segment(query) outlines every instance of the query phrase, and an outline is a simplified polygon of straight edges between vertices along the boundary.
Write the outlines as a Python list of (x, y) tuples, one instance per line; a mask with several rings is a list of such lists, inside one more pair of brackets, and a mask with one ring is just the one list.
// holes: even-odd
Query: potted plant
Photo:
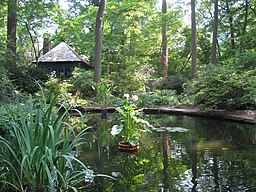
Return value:
[(120, 134), (121, 135), (123, 139), (119, 144), (119, 149), (122, 151), (127, 151), (129, 150), (134, 151), (138, 151), (139, 145), (139, 141), (143, 132), (151, 131), (149, 130), (151, 126), (148, 121), (146, 121), (141, 118), (143, 109), (136, 109), (134, 102), (138, 100), (138, 98), (136, 95), (130, 96), (129, 94), (125, 94), (120, 107), (116, 108), (116, 110), (119, 114), (119, 119), (118, 124), (117, 124), (112, 127), (111, 133), (114, 137), (115, 136)]

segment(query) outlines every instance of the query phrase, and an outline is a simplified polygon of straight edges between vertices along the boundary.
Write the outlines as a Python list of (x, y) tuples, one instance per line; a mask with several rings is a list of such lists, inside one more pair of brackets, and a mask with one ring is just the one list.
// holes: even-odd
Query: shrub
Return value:
[(169, 76), (166, 78), (160, 78), (155, 82), (153, 83), (156, 89), (167, 90), (175, 90), (177, 94), (181, 94), (183, 91), (183, 85), (185, 82), (185, 80), (178, 76)]
[(95, 83), (93, 79), (93, 75), (94, 75), (92, 71), (88, 71), (83, 69), (77, 68), (76, 67), (72, 74), (72, 76), (68, 81), (68, 83), (72, 85), (69, 90), (72, 94), (80, 93), (82, 98), (88, 98), (96, 96), (96, 92), (93, 87), (95, 86)]
[(47, 71), (43, 68), (35, 66), (16, 66), (15, 68), (9, 71), (9, 78), (11, 79), (14, 86), (16, 90), (32, 94), (38, 91), (39, 89), (38, 85), (37, 85), (36, 81), (39, 81), (44, 82), (48, 80)]
[(137, 96), (141, 99), (138, 101), (138, 105), (142, 107), (163, 106), (178, 105), (179, 103), (179, 101), (175, 91), (173, 90), (157, 90), (154, 92), (135, 92)]
[(11, 82), (5, 74), (5, 69), (4, 71), (3, 67), (0, 67), (1, 74), (0, 75), (0, 102), (4, 102), (9, 100), (13, 98), (14, 96), (14, 90), (13, 86)]
[(113, 94), (116, 95), (122, 95), (125, 93), (130, 93), (136, 91), (144, 91), (148, 88), (146, 87), (151, 85), (151, 82), (155, 73), (155, 69), (149, 65), (147, 64), (139, 65), (138, 62), (135, 66), (131, 61), (129, 62), (128, 62), (124, 68), (120, 68), (119, 67), (118, 72), (112, 72), (110, 75), (110, 79), (112, 83), (113, 81), (113, 87), (114, 85), (115, 89), (113, 89)]
[(57, 78), (55, 78), (51, 77), (44, 85), (45, 85), (45, 92), (47, 95), (54, 94), (52, 95), (57, 95), (61, 94), (60, 83), (61, 83), (59, 79)]
[(124, 72), (118, 73), (115, 72), (111, 73), (111, 80), (113, 81), (115, 88), (113, 91), (114, 93), (114, 95), (121, 95), (124, 93), (129, 93), (135, 91), (141, 90), (145, 90), (145, 85), (141, 79), (139, 75), (138, 76), (133, 73), (135, 72)]
[(204, 108), (225, 109), (229, 110), (240, 109), (250, 109), (255, 107), (256, 105), (255, 97), (256, 93), (256, 88), (255, 86), (256, 82), (256, 78), (255, 76), (256, 70), (246, 71), (242, 71), (233, 67), (214, 66), (206, 68), (200, 72), (198, 77), (195, 81), (191, 83), (186, 85), (186, 90), (188, 95), (193, 95), (194, 105)]
[(243, 52), (239, 54), (237, 59), (236, 60), (236, 65), (239, 65), (245, 68), (246, 69), (251, 69), (249, 70), (255, 69), (256, 65), (256, 52), (251, 50), (247, 50), (246, 52)]
[[(85, 91), (87, 90), (91, 90), (91, 92), (95, 92), (92, 87), (92, 84), (87, 84), (87, 87), (85, 84), (81, 84), (81, 86), (79, 86), (79, 82), (81, 82), (81, 76), (80, 78), (78, 74), (76, 78), (74, 77), (73, 76), (71, 80), (61, 80), (57, 78), (50, 78), (45, 84), (45, 90), (46, 94), (51, 95), (51, 94), (64, 95), (67, 100), (66, 101), (69, 105), (70, 106), (76, 107), (77, 106), (85, 106), (89, 104), (87, 100), (85, 100), (84, 94), (86, 95), (89, 93)], [(59, 100), (61, 100), (64, 98), (60, 97), (59, 96)], [(87, 81), (89, 80), (85, 80), (83, 81)], [(74, 80), (78, 79), (77, 80), (77, 81)], [(74, 82), (75, 84), (75, 85), (73, 84)]]

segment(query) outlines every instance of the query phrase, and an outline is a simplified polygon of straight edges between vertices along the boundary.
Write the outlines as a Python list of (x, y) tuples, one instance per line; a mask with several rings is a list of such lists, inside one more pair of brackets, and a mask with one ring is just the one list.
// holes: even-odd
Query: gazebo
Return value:
[[(42, 56), (38, 59), (38, 65), (45, 68), (50, 72), (48, 73), (55, 73), (56, 77), (64, 79), (70, 77), (75, 67), (86, 69), (92, 69), (93, 67), (75, 52), (70, 46), (63, 42), (61, 42), (61, 43)], [(34, 64), (37, 61), (33, 61)]]

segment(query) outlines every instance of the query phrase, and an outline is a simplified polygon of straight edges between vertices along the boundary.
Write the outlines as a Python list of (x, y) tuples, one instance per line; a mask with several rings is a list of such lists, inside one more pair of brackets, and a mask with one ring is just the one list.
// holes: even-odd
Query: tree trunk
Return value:
[(163, 13), (162, 19), (162, 23), (163, 21), (162, 26), (162, 56), (163, 72), (164, 76), (167, 77), (168, 75), (168, 49), (167, 32), (167, 28), (166, 15), (165, 15), (167, 11), (167, 9), (166, 0), (162, 0), (162, 15)]
[(196, 40), (197, 42), (196, 28), (196, 24), (195, 7), (195, 0), (191, 0), (191, 22), (192, 38), (192, 78), (193, 80), (196, 76), (197, 68), (197, 44)]
[(243, 44), (244, 35), (246, 34), (246, 30), (248, 19), (248, 14), (249, 4), (248, 0), (245, 0), (245, 16), (243, 26), (242, 32), (242, 36), (240, 38), (240, 46), (239, 51), (241, 54), (243, 50), (243, 46), (244, 42)]
[(216, 57), (217, 51), (217, 39), (218, 23), (218, 0), (215, 0), (214, 5), (214, 17), (213, 32), (212, 48), (212, 64), (216, 65), (217, 63), (217, 55)]
[(36, 43), (35, 42), (32, 34), (29, 27), (29, 23), (26, 21), (24, 21), (24, 22), (26, 26), (26, 28), (31, 40), (34, 54), (36, 60), (36, 64), (38, 64), (38, 59), (40, 54), (38, 50), (37, 52)]
[(96, 31), (95, 48), (95, 58), (94, 75), (94, 81), (97, 83), (99, 83), (101, 78), (101, 72), (102, 54), (102, 36), (103, 20), (104, 12), (106, 8), (106, 1), (108, 0), (101, 0), (100, 3), (96, 19)]
[(7, 67), (10, 69), (14, 68), (16, 64), (15, 62), (16, 52), (16, 36), (17, 18), (17, 1), (15, 0), (9, 0), (8, 3), (8, 12), (7, 29), (7, 47), (9, 55), (7, 63), (8, 65)]
[(45, 54), (51, 50), (51, 40), (48, 38), (44, 38), (43, 43), (43, 54)]
[(123, 29), (122, 33), (121, 42), (120, 41), (121, 49), (121, 63), (124, 64), (126, 63), (125, 53), (126, 55), (125, 47), (126, 35), (125, 37), (125, 32)]
[(227, 1), (226, 4), (227, 13), (229, 16), (228, 18), (229, 22), (230, 34), (230, 47), (232, 55), (234, 54), (235, 46), (234, 31), (233, 17), (231, 11), (229, 7), (229, 3)]
[(111, 54), (111, 52), (112, 51), (108, 50), (108, 60), (106, 72), (106, 79), (109, 80), (110, 70)]

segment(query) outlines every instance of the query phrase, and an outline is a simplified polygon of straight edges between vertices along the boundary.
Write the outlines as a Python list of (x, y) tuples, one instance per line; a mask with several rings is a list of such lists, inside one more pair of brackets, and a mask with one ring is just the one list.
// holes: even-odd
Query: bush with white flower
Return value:
[(138, 100), (138, 96), (134, 95), (130, 96), (129, 94), (124, 94), (124, 99), (122, 100), (122, 104), (120, 107), (116, 108), (116, 110), (119, 114), (119, 122), (118, 124), (113, 126), (111, 132), (112, 135), (115, 136), (119, 134), (123, 137), (124, 141), (129, 142), (132, 146), (136, 145), (139, 141), (141, 137), (142, 132), (146, 132), (151, 130), (149, 129), (151, 126), (148, 121), (146, 121), (141, 118), (143, 109), (137, 109), (135, 104), (133, 103)]

